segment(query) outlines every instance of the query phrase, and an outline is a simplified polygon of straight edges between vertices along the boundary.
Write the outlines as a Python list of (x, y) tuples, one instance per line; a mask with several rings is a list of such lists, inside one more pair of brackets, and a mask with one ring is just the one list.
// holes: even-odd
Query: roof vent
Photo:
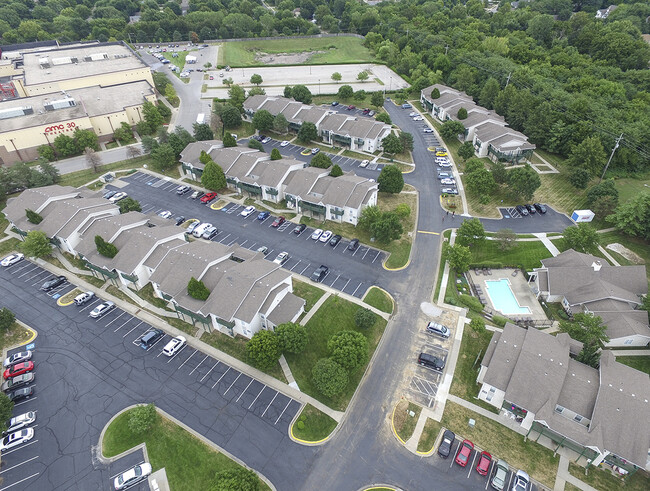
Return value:
[(591, 265), (595, 272), (597, 272), (601, 269), (602, 265), (603, 264), (599, 261), (596, 261), (591, 264), (593, 265)]

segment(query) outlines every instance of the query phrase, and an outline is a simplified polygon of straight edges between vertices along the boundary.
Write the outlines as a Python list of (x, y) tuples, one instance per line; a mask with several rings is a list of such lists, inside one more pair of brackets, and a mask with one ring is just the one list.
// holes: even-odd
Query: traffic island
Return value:
[(295, 419), (289, 430), (290, 436), (296, 442), (307, 445), (317, 445), (326, 442), (330, 437), (337, 426), (337, 422), (329, 416), (308, 403), (303, 408), (299, 415)]

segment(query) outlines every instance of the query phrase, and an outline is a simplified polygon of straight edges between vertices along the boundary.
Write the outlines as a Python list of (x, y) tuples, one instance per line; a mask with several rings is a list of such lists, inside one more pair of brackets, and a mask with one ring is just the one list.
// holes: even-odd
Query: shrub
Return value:
[(482, 312), (484, 307), (478, 299), (469, 295), (462, 294), (459, 297), (460, 302), (471, 310), (479, 313)]
[(360, 308), (356, 311), (354, 319), (356, 326), (362, 329), (367, 329), (373, 326), (375, 322), (376, 318), (375, 314), (370, 310), (366, 308)]
[(95, 242), (98, 253), (103, 256), (109, 258), (114, 258), (118, 251), (117, 247), (111, 243), (107, 242), (100, 236), (96, 234), (95, 238)]
[(346, 370), (332, 359), (326, 358), (321, 358), (314, 366), (312, 370), (312, 381), (317, 390), (327, 397), (331, 397), (343, 391), (348, 383), (348, 375)]
[(137, 407), (132, 409), (129, 414), (128, 422), (128, 426), (132, 433), (140, 434), (148, 430), (155, 423), (158, 416), (155, 407), (153, 403), (146, 405)]
[(205, 285), (202, 281), (200, 281), (193, 277), (190, 278), (187, 289), (189, 295), (194, 298), (200, 300), (205, 300), (210, 296), (210, 291)]
[(275, 333), (277, 337), (281, 351), (292, 353), (300, 353), (305, 349), (308, 341), (308, 335), (305, 327), (298, 324), (289, 322), (287, 323), (281, 324), (275, 328)]
[(15, 314), (10, 310), (4, 307), (0, 311), (0, 331), (4, 331), (10, 328), (14, 324), (15, 320)]
[(42, 222), (43, 218), (41, 215), (30, 209), (26, 209), (26, 216), (28, 221), (33, 224), (38, 224)]
[(492, 317), (492, 322), (499, 327), (503, 328), (508, 321), (508, 319), (504, 317), (496, 315)]
[(305, 426), (305, 423), (303, 421), (299, 420), (296, 424), (296, 425), (299, 430), (303, 430)]
[(211, 491), (258, 491), (260, 486), (259, 479), (256, 473), (252, 470), (241, 467), (236, 467), (219, 471), (215, 475), (215, 484), (212, 486)]
[(280, 344), (277, 337), (273, 331), (261, 330), (256, 333), (247, 344), (247, 352), (249, 357), (257, 367), (264, 369), (268, 369), (273, 367), (278, 361), (281, 355)]
[(470, 320), (470, 328), (475, 331), (475, 332), (480, 333), (484, 332), (486, 329), (485, 325), (485, 321), (481, 318), (477, 317)]
[(264, 151), (264, 148), (262, 144), (258, 141), (251, 138), (248, 142), (248, 146), (249, 148), (253, 148), (262, 151)]

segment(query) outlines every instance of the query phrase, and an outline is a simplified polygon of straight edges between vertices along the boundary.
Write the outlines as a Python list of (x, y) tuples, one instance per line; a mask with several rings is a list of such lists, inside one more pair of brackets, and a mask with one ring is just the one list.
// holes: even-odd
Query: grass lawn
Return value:
[(299, 297), (304, 299), (306, 302), (305, 307), (305, 311), (308, 312), (319, 299), (324, 295), (325, 291), (319, 288), (304, 282), (293, 279), (293, 294)]
[(473, 245), (470, 248), (472, 255), (472, 264), (479, 264), (489, 262), (500, 263), (504, 265), (521, 266), (528, 270), (536, 267), (540, 267), (540, 260), (546, 258), (552, 257), (551, 253), (544, 245), (541, 241), (519, 241), (512, 249), (502, 252), (497, 241), (490, 240), (486, 240), (482, 243)]
[(372, 356), (382, 335), (387, 323), (383, 318), (376, 316), (376, 323), (367, 330), (361, 330), (355, 325), (354, 316), (360, 306), (336, 296), (330, 296), (321, 307), (306, 324), (309, 340), (306, 350), (298, 355), (292, 354), (285, 355), (289, 365), (301, 391), (313, 397), (334, 409), (342, 410), (346, 408), (364, 373), (366, 365), (359, 367), (349, 374), (349, 384), (343, 392), (332, 398), (325, 397), (312, 385), (311, 376), (312, 368), (319, 359), (328, 357), (327, 342), (333, 334), (343, 330), (352, 330), (361, 332), (368, 338), (369, 352), (368, 360)]
[(615, 178), (615, 187), (618, 191), (619, 195), (619, 202), (624, 203), (644, 192), (650, 192), (650, 175), (646, 174), (645, 176), (630, 178)]
[[(225, 334), (214, 331), (211, 333), (205, 333), (201, 336), (200, 340), (247, 364), (251, 364), (247, 352), (246, 345), (248, 340), (240, 335), (233, 338)], [(288, 383), (278, 362), (272, 369), (266, 370), (259, 369), (269, 375), (285, 383)]]
[(105, 284), (105, 280), (91, 275), (87, 275), (89, 276), (84, 276), (83, 279), (94, 286), (98, 288), (100, 288)]
[[(402, 399), (398, 404), (393, 414), (393, 424), (397, 433), (402, 441), (406, 442), (412, 435), (420, 415), (421, 411), (421, 407), (418, 405)], [(414, 412), (414, 416), (410, 416), (410, 412)]]
[(98, 178), (104, 173), (110, 171), (139, 168), (146, 164), (150, 169), (152, 168), (153, 160), (147, 155), (104, 165), (100, 167), (99, 173), (95, 173), (92, 169), (86, 169), (62, 175), (59, 185), (64, 186), (68, 185), (69, 186), (78, 187)]
[[(644, 240), (640, 238), (632, 237), (624, 234), (618, 231), (612, 231), (599, 234), (600, 242), (601, 246), (605, 247), (607, 244), (618, 243), (623, 245), (641, 257), (646, 265), (646, 273), (650, 282), (650, 242)], [(630, 265), (634, 263), (624, 258), (619, 254), (609, 250), (607, 251), (619, 261), (621, 265)]]
[(382, 290), (378, 288), (373, 286), (367, 293), (362, 301), (384, 312), (391, 314), (394, 306), (391, 297)]
[(31, 332), (26, 329), (16, 322), (14, 322), (12, 326), (8, 329), (4, 331), (0, 337), (0, 352), (5, 349), (8, 349), (14, 346), (21, 345), (27, 341), (31, 337)]
[[(491, 453), (494, 458), (501, 458), (507, 461), (512, 467), (525, 470), (533, 478), (552, 489), (555, 481), (559, 459), (559, 457), (553, 457), (553, 452), (531, 440), (524, 442), (524, 437), (496, 422), (455, 403), (447, 401), (441, 424), (456, 433), (458, 438), (467, 438), (475, 444)], [(477, 422), (474, 427), (470, 428), (467, 422), (471, 418)]]
[[(109, 426), (104, 437), (102, 450), (105, 456), (114, 456), (144, 442), (154, 471), (165, 467), (171, 490), (186, 490), (209, 489), (213, 486), (215, 473), (222, 470), (236, 468), (240, 465), (222, 454), (214, 450), (182, 428), (170, 421), (160, 417), (153, 427), (141, 435), (134, 435), (128, 428), (129, 410), (116, 418)], [(260, 489), (269, 489), (265, 482), (260, 480)]]
[[(170, 61), (170, 63), (178, 67), (182, 71), (184, 67), (186, 58), (190, 53), (187, 51), (180, 51), (175, 53), (167, 51), (162, 53), (164, 57)], [(177, 54), (177, 57), (173, 57), (173, 54)]]
[(107, 293), (108, 293), (114, 296), (135, 306), (140, 307), (140, 305), (138, 304), (133, 300), (126, 294), (121, 290), (113, 285), (109, 285), (106, 289)]
[(174, 311), (168, 307), (166, 301), (156, 296), (154, 293), (153, 285), (151, 283), (147, 283), (147, 285), (135, 292), (139, 297), (156, 307), (170, 311)]
[(616, 489), (622, 489), (634, 491), (642, 491), (650, 489), (650, 476), (646, 472), (639, 470), (625, 481), (621, 478), (614, 475), (605, 468), (600, 468), (590, 467), (586, 476), (585, 469), (577, 464), (570, 462), (569, 467), (570, 474), (584, 482), (601, 491), (608, 491)]
[(309, 404), (307, 404), (303, 409), (298, 419), (292, 428), (293, 436), (299, 439), (310, 442), (317, 442), (327, 438), (336, 427), (338, 423), (326, 414)]
[(268, 54), (293, 53), (300, 53), (312, 51), (325, 51), (321, 53), (314, 53), (304, 64), (364, 63), (373, 61), (374, 57), (370, 51), (363, 46), (363, 39), (343, 36), (330, 38), (308, 38), (304, 39), (290, 38), (278, 40), (258, 40), (238, 42), (225, 42), (219, 52), (219, 64), (235, 67), (252, 66), (267, 66), (261, 62), (254, 59), (257, 52), (262, 52)]
[(479, 386), (476, 381), (480, 367), (480, 361), (485, 353), (494, 332), (487, 330), (481, 333), (476, 332), (468, 326), (465, 326), (456, 368), (450, 390), (450, 393), (498, 414), (498, 410), (493, 406), (483, 401), (476, 399), (479, 391)]
[(430, 418), (427, 418), (421, 435), (418, 443), (417, 452), (427, 453), (431, 451), (441, 428), (441, 424), (438, 422)]
[(4, 256), (3, 257), (13, 251), (17, 251), (21, 242), (19, 239), (14, 238), (10, 238), (10, 239), (0, 242), (0, 256)]
[(442, 233), (447, 242), (443, 242), (443, 250), (440, 255), (440, 260), (438, 270), (438, 274), (436, 286), (435, 293), (432, 299), (434, 303), (437, 302), (441, 286), (444, 269), (445, 261), (443, 251), (444, 253), (444, 248), (445, 244), (449, 241), (451, 235), (451, 231), (446, 231)]
[(616, 361), (648, 374), (650, 375), (650, 355), (646, 356), (617, 356)]

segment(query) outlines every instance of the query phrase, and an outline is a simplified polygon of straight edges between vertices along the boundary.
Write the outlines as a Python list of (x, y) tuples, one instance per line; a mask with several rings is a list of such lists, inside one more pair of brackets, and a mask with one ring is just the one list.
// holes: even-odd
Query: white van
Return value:
[(207, 222), (201, 224), (194, 229), (192, 233), (194, 237), (200, 238), (205, 232), (208, 228), (212, 227), (212, 224)]
[(435, 163), (438, 164), (446, 164), (448, 163), (448, 159), (444, 157), (436, 157), (435, 159)]

